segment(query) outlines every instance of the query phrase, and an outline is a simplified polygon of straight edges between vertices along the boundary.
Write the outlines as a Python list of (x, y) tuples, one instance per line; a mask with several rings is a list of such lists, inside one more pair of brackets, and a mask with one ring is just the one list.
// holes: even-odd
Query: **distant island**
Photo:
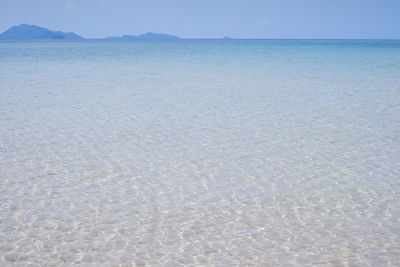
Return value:
[[(85, 39), (78, 34), (71, 32), (67, 33), (60, 31), (53, 31), (46, 28), (34, 25), (22, 24), (20, 25), (12, 27), (0, 34), (0, 40), (19, 40), (42, 39)], [(104, 39), (180, 39), (179, 37), (172, 35), (160, 33), (155, 33), (149, 32), (136, 36), (132, 35), (128, 35), (109, 37)]]
[[(81, 36), (73, 32), (66, 33), (66, 32), (50, 30), (46, 28), (34, 25), (24, 24), (20, 24), (12, 27), (0, 34), (0, 40), (19, 40), (42, 39), (86, 39)], [(148, 32), (143, 34), (137, 35), (133, 35), (111, 36), (103, 39), (132, 40), (139, 40), (143, 39), (150, 40), (163, 40), (161, 39), (175, 40), (180, 39), (180, 37), (163, 33), (158, 33)], [(231, 38), (227, 36), (220, 39), (226, 40), (230, 40)]]
[(105, 38), (107, 39), (179, 39), (179, 37), (171, 35), (160, 33), (155, 33), (150, 32), (136, 36), (132, 35), (115, 36)]
[(0, 39), (6, 39), (10, 40), (17, 39), (21, 40), (22, 39), (83, 39), (82, 37), (73, 32), (67, 33), (60, 31), (53, 31), (46, 28), (41, 27), (34, 25), (23, 24), (12, 27), (0, 34)]

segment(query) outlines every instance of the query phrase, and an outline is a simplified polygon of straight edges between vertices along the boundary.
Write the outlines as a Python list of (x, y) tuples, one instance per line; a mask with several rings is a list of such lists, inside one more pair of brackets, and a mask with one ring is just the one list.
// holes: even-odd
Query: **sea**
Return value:
[(181, 40), (0, 41), (0, 266), (24, 265), (148, 266), (400, 266), (400, 40)]

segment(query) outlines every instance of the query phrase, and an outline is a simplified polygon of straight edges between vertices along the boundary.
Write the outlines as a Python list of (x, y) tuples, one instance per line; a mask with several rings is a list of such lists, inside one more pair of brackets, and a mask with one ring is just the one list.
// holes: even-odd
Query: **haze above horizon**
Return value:
[(398, 13), (400, 9), (400, 1), (394, 0), (354, 0), (350, 1), (340, 0), (335, 1), (319, 0), (265, 0), (233, 1), (223, 0), (217, 1), (205, 0), (201, 1), (185, 0), (158, 1), (154, 0), (143, 1), (115, 0), (39, 0), (35, 1), (21, 0), (0, 0), (0, 33), (13, 26), (23, 23), (38, 25), (46, 28), (68, 32), (74, 32), (86, 38), (101, 38), (129, 34), (135, 35), (147, 32), (160, 32), (176, 35), (182, 38), (220, 38), (224, 36), (235, 38), (250, 38), (359, 39), (400, 39), (400, 17)]

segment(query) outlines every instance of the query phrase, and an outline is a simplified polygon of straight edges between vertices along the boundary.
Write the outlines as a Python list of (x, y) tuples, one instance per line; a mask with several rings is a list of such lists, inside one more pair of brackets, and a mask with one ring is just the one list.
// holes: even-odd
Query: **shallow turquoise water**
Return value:
[(20, 263), (51, 264), (68, 263), (94, 264), (205, 265), (290, 265), (398, 265), (400, 258), (400, 41), (179, 40), (175, 41), (86, 41), (0, 42), (0, 264)]

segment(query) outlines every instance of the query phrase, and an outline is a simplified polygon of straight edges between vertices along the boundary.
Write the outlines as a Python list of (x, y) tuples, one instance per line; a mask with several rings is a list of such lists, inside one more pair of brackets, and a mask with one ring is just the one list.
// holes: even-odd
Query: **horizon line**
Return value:
[(310, 40), (310, 41), (314, 40), (318, 41), (319, 40), (338, 40), (336, 41), (344, 40), (342, 41), (351, 40), (358, 40), (360, 41), (377, 40), (400, 41), (400, 38), (238, 38), (228, 37), (230, 38), (223, 37), (217, 38), (215, 37), (188, 38), (184, 38), (178, 37), (178, 39), (165, 39), (161, 38), (157, 39), (115, 39), (106, 37), (100, 38), (86, 38), (82, 37), (82, 39), (51, 39), (53, 38), (45, 39), (0, 39), (0, 41), (49, 41), (47, 40), (56, 41), (73, 41), (92, 40), (96, 40), (119, 41), (155, 41), (153, 40), (160, 41), (169, 41), (192, 40), (222, 40), (226, 41), (233, 40)]
[[(65, 31), (65, 33), (72, 33), (77, 35), (84, 40), (105, 40), (103, 39), (112, 40), (127, 40), (129, 39), (122, 39), (118, 38), (127, 35), (138, 36), (143, 35), (149, 33), (170, 35), (178, 38), (174, 40), (219, 40), (223, 39), (228, 40), (394, 40), (392, 41), (400, 40), (400, 36), (398, 37), (388, 37), (382, 38), (368, 37), (356, 38), (348, 37), (350, 38), (336, 37), (319, 38), (311, 37), (302, 37), (298, 38), (288, 37), (277, 37), (279, 38), (271, 37), (263, 37), (259, 38), (247, 37), (231, 37), (226, 35), (219, 37), (192, 37), (186, 38), (175, 34), (160, 32), (149, 31), (141, 34), (131, 34), (127, 33), (122, 35), (111, 35), (103, 37), (87, 38), (73, 31)], [(40, 26), (36, 24), (31, 24), (25, 22), (12, 26), (0, 33), (1, 34), (14, 27), (17, 27), (23, 25), (34, 26), (46, 29), (54, 32), (57, 31), (64, 31), (62, 30), (52, 30), (45, 26)], [(20, 40), (39, 40), (39, 39), (17, 39)], [(0, 39), (1, 40), (17, 40), (15, 39)], [(139, 39), (130, 39), (129, 41), (136, 40), (141, 40)], [(118, 37), (115, 39), (109, 37), (111, 37)], [(161, 39), (154, 39), (156, 40), (162, 40)], [(61, 40), (66, 40), (64, 39), (58, 39)], [(52, 40), (51, 38), (47, 40)], [(43, 40), (47, 39), (40, 39)]]

